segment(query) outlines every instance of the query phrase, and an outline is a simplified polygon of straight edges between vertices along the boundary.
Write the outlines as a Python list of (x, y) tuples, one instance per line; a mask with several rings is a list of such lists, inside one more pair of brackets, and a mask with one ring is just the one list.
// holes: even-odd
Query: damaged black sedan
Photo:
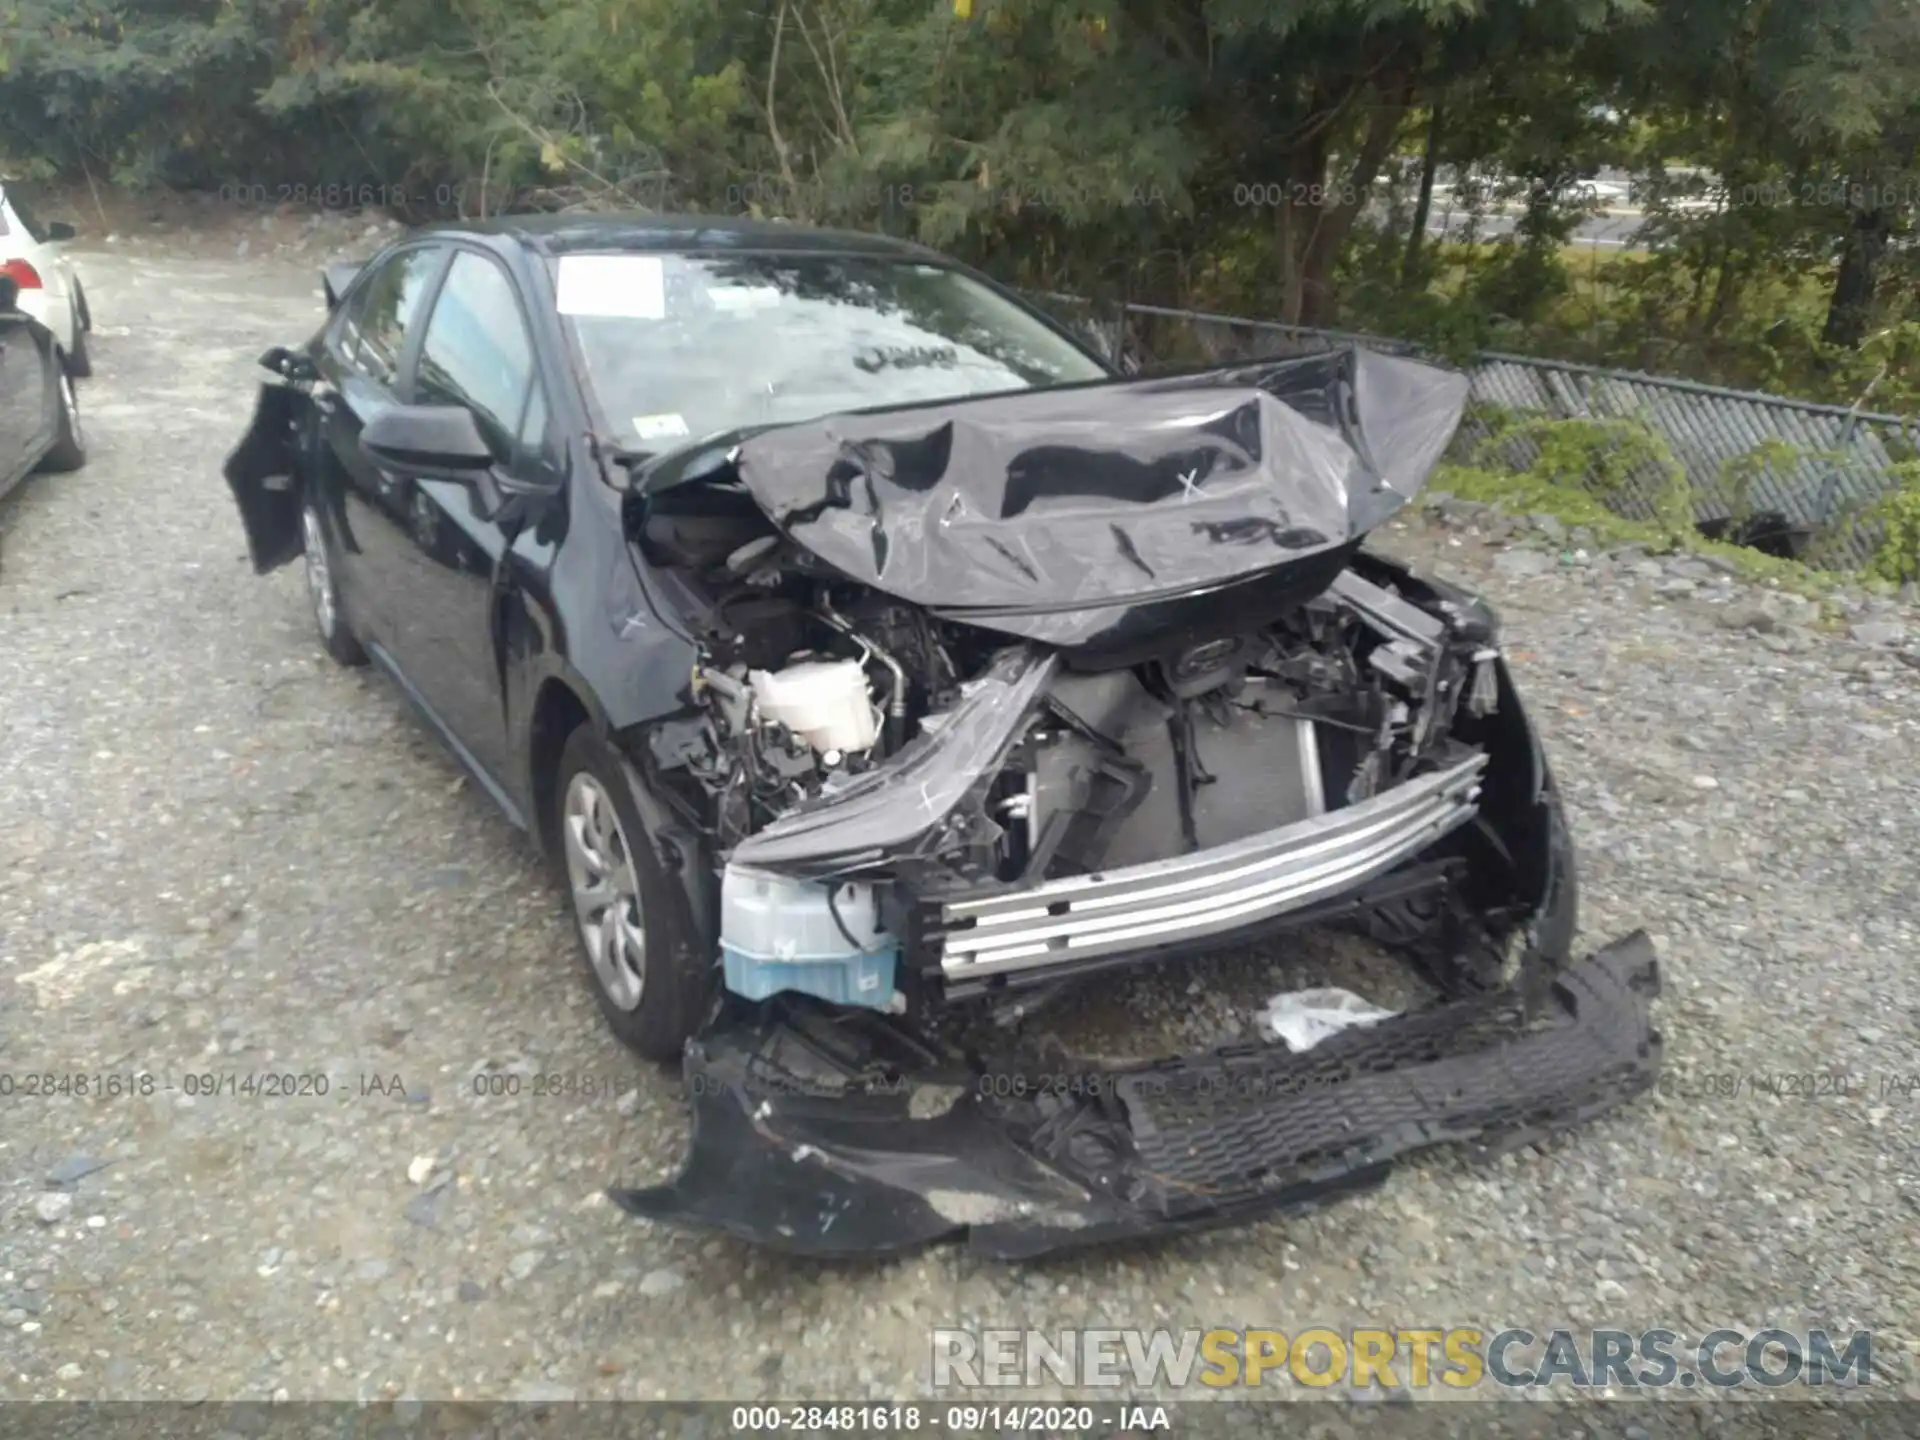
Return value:
[[(695, 1118), (692, 1156), (673, 1183), (614, 1195), (631, 1212), (812, 1254), (877, 1253), (955, 1237), (1004, 1257), (1299, 1209), (1380, 1181), (1398, 1157), (1443, 1140), (1512, 1146), (1580, 1121), (1647, 1087), (1658, 1063), (1652, 949), (1637, 933), (1576, 962), (1574, 862), (1558, 795), (1483, 603), (1362, 548), (1366, 535), (1416, 494), (1460, 423), (1467, 386), (1451, 371), (1359, 350), (1154, 378), (1123, 377), (1013, 294), (927, 250), (877, 238), (722, 220), (552, 217), (419, 232), (325, 281), (330, 318), (308, 343), (271, 352), (253, 425), (225, 468), (260, 572), (303, 557), (318, 635), (335, 659), (385, 669), (486, 791), (563, 872), (601, 1008), (618, 1037), (646, 1057), (683, 1057)], [(1257, 1045), (1127, 1063), (1063, 1060), (1032, 1015), (1041, 1002), (1105, 974), (1330, 923), (1357, 926), (1419, 967), (1441, 998), (1406, 1015), (1358, 1013)]]

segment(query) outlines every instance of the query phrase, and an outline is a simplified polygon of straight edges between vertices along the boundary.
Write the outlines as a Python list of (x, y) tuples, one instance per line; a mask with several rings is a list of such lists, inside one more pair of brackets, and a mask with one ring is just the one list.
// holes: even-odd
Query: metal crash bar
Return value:
[(1378, 875), (1411, 858), (1474, 816), (1486, 756), (1477, 755), (1451, 768), (1416, 779), (1350, 806), (1212, 849), (1087, 876), (1070, 877), (988, 897), (947, 902), (941, 911), (947, 929), (940, 942), (942, 972), (951, 980), (976, 978), (1223, 933), (1265, 918), (1305, 907)]

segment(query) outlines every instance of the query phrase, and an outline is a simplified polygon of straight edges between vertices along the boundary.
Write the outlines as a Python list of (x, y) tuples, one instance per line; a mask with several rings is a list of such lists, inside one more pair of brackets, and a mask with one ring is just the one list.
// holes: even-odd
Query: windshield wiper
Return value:
[[(767, 431), (781, 428), (796, 422), (771, 422), (744, 426), (687, 440), (664, 451), (640, 455), (638, 462), (627, 465), (632, 485), (645, 490), (669, 488), (686, 480), (702, 478), (723, 467), (734, 450), (745, 440)], [(615, 451), (617, 457), (640, 453)]]
[(619, 446), (607, 445), (604, 452), (606, 459), (625, 470), (630, 476), (637, 470), (657, 457), (658, 452), (642, 450), (627, 449)]

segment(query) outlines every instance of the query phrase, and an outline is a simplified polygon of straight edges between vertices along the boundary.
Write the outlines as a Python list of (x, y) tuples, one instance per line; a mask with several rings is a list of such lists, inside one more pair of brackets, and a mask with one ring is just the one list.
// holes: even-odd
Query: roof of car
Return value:
[(925, 247), (887, 236), (742, 217), (634, 212), (600, 214), (556, 213), (499, 216), (487, 220), (445, 222), (424, 227), (420, 233), (459, 233), (496, 236), (518, 241), (544, 253), (607, 249), (646, 251), (722, 250), (829, 253), (937, 261), (945, 258)]

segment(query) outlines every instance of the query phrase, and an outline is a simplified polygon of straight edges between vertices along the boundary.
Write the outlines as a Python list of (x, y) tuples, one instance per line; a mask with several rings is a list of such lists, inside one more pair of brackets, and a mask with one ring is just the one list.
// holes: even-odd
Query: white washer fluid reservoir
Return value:
[(880, 721), (862, 665), (856, 660), (804, 661), (773, 672), (754, 669), (748, 677), (763, 718), (781, 723), (806, 740), (816, 751), (860, 752), (869, 749), (878, 737)]

